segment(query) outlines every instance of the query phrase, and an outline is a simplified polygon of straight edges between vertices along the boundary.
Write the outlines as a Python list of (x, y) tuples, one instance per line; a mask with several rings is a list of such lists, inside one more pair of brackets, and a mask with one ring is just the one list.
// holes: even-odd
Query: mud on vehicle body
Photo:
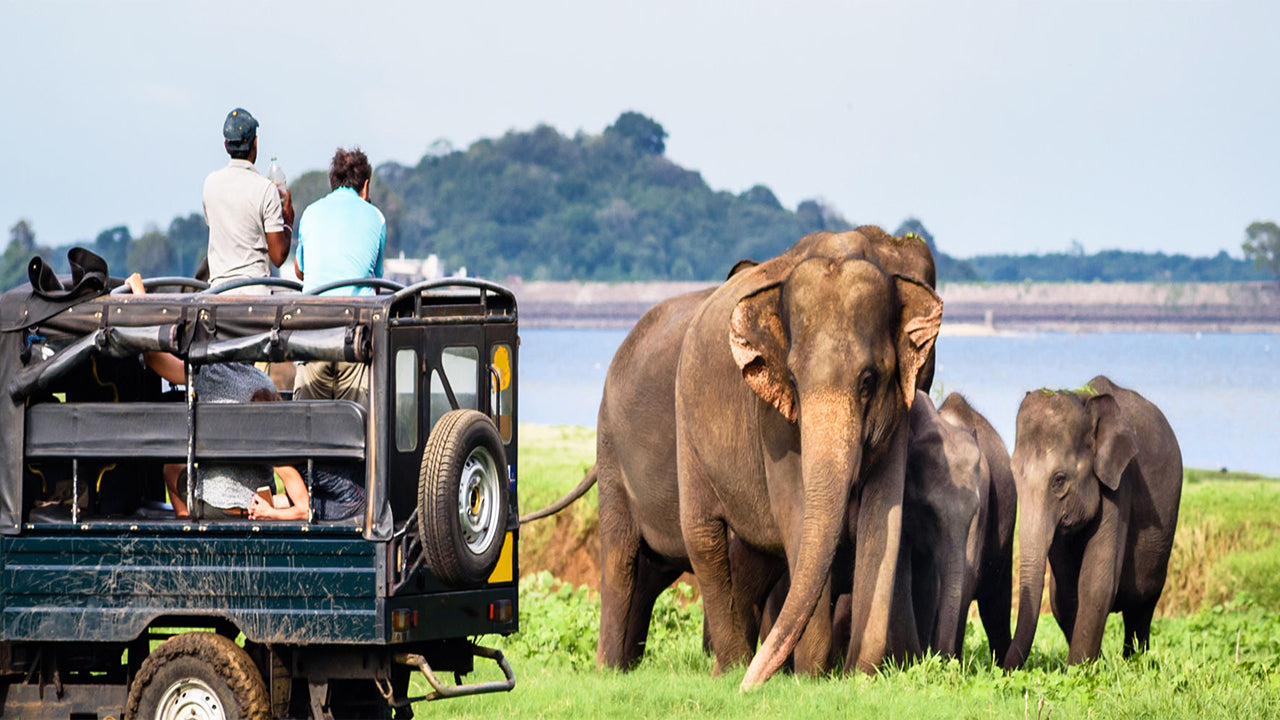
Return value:
[[(231, 297), (194, 280), (148, 280), (149, 293), (133, 296), (117, 281), (59, 294), (21, 287), (0, 297), (0, 393), (0, 712), (5, 717), (99, 718), (204, 716), (234, 718), (408, 716), (411, 701), (512, 689), (515, 677), (501, 653), (475, 644), (474, 637), (517, 631), (517, 309), (511, 292), (478, 279), (429, 282), (404, 287), (382, 280), (351, 282), (377, 287), (377, 294), (339, 297), (300, 293), (296, 282), (269, 280), (276, 294)], [(364, 482), (366, 507), (352, 519), (335, 521), (221, 520), (176, 517), (164, 502), (163, 464), (185, 463), (190, 477), (188, 500), (199, 496), (200, 462), (296, 465), (310, 485), (316, 462), (345, 467)], [(144, 351), (170, 352), (185, 362), (188, 379), (213, 362), (364, 362), (370, 382), (367, 406), (340, 399), (232, 404), (201, 403), (191, 386), (170, 389), (140, 361)], [(478, 657), (498, 664), (503, 680), (464, 684)], [(420, 672), (427, 695), (411, 698), (410, 678)], [(454, 673), (457, 684), (443, 682), (435, 673)]]

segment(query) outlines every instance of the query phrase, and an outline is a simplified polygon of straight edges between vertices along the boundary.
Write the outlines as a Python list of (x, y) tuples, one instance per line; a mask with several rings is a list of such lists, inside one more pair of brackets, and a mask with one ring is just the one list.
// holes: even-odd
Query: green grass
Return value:
[[(490, 718), (737, 718), (1121, 718), (1280, 717), (1280, 483), (1255, 476), (1222, 476), (1218, 473), (1189, 470), (1162, 615), (1154, 622), (1151, 651), (1131, 659), (1121, 659), (1121, 623), (1116, 615), (1109, 621), (1101, 660), (1084, 666), (1066, 667), (1066, 642), (1051, 616), (1042, 616), (1031, 658), (1026, 669), (1005, 674), (986, 659), (986, 640), (979, 623), (969, 622), (963, 662), (934, 658), (872, 676), (802, 678), (780, 673), (757, 692), (738, 693), (742, 667), (713, 679), (710, 659), (701, 652), (701, 608), (686, 585), (669, 590), (658, 600), (645, 661), (631, 674), (594, 669), (599, 612), (598, 597), (586, 587), (572, 588), (541, 572), (521, 580), (521, 632), (508, 638), (482, 637), (481, 643), (500, 647), (514, 666), (518, 681), (514, 692), (416, 704), (417, 717)], [(595, 442), (590, 429), (521, 426), (521, 512), (542, 507), (575, 485), (592, 461)], [(588, 497), (569, 510), (583, 523), (595, 522), (595, 497)], [(467, 681), (499, 679), (497, 668), (483, 660)]]

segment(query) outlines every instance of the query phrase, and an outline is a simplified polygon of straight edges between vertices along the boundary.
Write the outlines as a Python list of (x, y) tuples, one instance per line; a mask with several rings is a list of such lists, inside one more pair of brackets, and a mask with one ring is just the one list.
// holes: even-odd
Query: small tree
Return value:
[(632, 111), (628, 111), (621, 114), (613, 125), (606, 128), (605, 135), (615, 134), (629, 141), (635, 150), (641, 153), (653, 155), (662, 155), (665, 150), (665, 139), (668, 135), (662, 125), (650, 118), (640, 113)]
[(1242, 245), (1243, 250), (1246, 257), (1252, 259), (1257, 268), (1269, 271), (1276, 276), (1278, 285), (1280, 285), (1280, 227), (1274, 222), (1267, 222), (1255, 221), (1246, 228), (1247, 239)]

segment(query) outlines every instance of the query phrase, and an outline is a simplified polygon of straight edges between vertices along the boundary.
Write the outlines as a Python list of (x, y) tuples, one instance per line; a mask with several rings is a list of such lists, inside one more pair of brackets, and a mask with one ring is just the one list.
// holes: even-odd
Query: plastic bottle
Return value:
[(272, 155), (267, 174), (267, 178), (274, 182), (282, 195), (287, 189), (287, 181), (285, 173), (278, 163), (276, 157)]

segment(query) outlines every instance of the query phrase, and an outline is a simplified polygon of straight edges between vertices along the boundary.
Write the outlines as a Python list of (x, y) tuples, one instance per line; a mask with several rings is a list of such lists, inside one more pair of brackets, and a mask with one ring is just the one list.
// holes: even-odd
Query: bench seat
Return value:
[[(197, 403), (196, 412), (195, 452), (197, 460), (276, 460), (295, 459), (361, 460), (365, 459), (366, 411), (359, 404), (345, 400), (301, 400), (297, 401), (245, 403)], [(126, 402), (118, 403), (43, 403), (26, 408), (25, 449), (27, 459), (80, 458), (152, 458), (179, 459), (187, 456), (187, 408), (184, 403), (162, 402)]]

